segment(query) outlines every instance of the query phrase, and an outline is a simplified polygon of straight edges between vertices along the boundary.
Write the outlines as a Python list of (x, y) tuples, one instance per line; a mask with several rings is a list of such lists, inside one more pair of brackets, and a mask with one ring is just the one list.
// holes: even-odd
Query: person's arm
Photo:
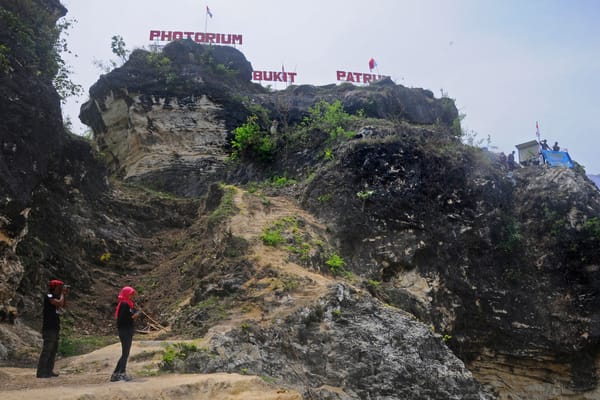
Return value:
[(132, 312), (132, 319), (135, 320), (139, 318), (141, 314), (141, 311), (136, 309), (133, 309)]
[(60, 298), (59, 299), (55, 299), (55, 298), (50, 299), (50, 303), (56, 307), (60, 308), (64, 307), (66, 301), (66, 297), (67, 289), (64, 287), (63, 287)]

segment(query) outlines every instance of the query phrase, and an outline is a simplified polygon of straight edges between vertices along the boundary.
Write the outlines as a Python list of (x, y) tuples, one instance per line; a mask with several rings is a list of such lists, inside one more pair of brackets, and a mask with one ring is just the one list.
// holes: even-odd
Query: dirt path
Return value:
[[(140, 334), (134, 340), (127, 371), (135, 378), (130, 382), (109, 382), (110, 375), (120, 355), (120, 344), (111, 345), (85, 355), (58, 360), (55, 370), (61, 374), (58, 378), (44, 379), (35, 379), (35, 370), (28, 368), (0, 368), (0, 400), (73, 399), (81, 400), (110, 399), (211, 399), (282, 400), (303, 398), (299, 393), (265, 381), (259, 377), (225, 373), (209, 374), (172, 374), (160, 372), (158, 367), (164, 350), (170, 341), (144, 341)], [(265, 228), (278, 220), (289, 217), (301, 218), (304, 222), (302, 229), (305, 234), (320, 240), (325, 229), (313, 217), (285, 198), (268, 198), (268, 206), (258, 197), (237, 189), (234, 202), (239, 211), (230, 222), (232, 235), (244, 238), (249, 244), (248, 256), (259, 270), (265, 268), (277, 271), (280, 276), (260, 279), (251, 279), (244, 285), (248, 290), (250, 300), (268, 306), (259, 311), (230, 310), (229, 317), (211, 328), (205, 336), (195, 342), (200, 346), (205, 346), (212, 335), (224, 332), (241, 325), (244, 320), (253, 319), (267, 325), (302, 307), (313, 304), (315, 300), (327, 293), (329, 286), (335, 282), (333, 278), (316, 273), (288, 260), (290, 254), (284, 249), (264, 245), (260, 238)], [(294, 288), (283, 293), (278, 288), (283, 279), (297, 282)]]
[(55, 368), (60, 374), (58, 378), (44, 379), (35, 379), (35, 370), (30, 368), (0, 368), (0, 398), (4, 400), (28, 400), (51, 399), (69, 400), (122, 399), (190, 399), (199, 400), (206, 399), (219, 400), (223, 399), (274, 400), (302, 399), (301, 394), (265, 382), (260, 377), (226, 373), (206, 374), (180, 374), (158, 373), (158, 363), (167, 341), (134, 341), (128, 369), (134, 378), (131, 382), (108, 382), (113, 368), (120, 355), (120, 344), (114, 344), (85, 355), (58, 360)]

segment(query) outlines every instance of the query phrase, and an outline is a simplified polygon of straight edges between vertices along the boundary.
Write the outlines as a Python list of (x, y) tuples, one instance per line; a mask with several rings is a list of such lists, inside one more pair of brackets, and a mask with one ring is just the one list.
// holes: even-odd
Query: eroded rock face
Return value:
[(53, 25), (67, 10), (57, 1), (48, 0), (23, 4), (10, 1), (1, 1), (2, 14), (0, 18), (0, 41), (8, 49), (3, 54), (3, 61), (0, 73), (0, 149), (0, 307), (16, 305), (15, 296), (25, 271), (20, 259), (15, 254), (18, 245), (27, 234), (33, 190), (50, 174), (53, 159), (60, 154), (67, 139), (62, 126), (59, 96), (51, 84), (54, 71), (52, 65), (53, 45), (58, 33), (52, 30)]
[(320, 399), (363, 399), (367, 398), (390, 399), (488, 399), (495, 398), (485, 391), (464, 366), (427, 327), (397, 309), (383, 307), (371, 297), (339, 283), (326, 298), (319, 299), (314, 307), (303, 309), (280, 321), (272, 328), (265, 330), (253, 324), (213, 338), (209, 349), (189, 356), (180, 368), (188, 372), (244, 371), (250, 374), (265, 375), (274, 380), (284, 382), (304, 393), (307, 398)]
[[(230, 47), (200, 45), (188, 40), (169, 43), (162, 53), (150, 53), (139, 50), (134, 52), (126, 64), (104, 76), (90, 89), (91, 100), (82, 106), (80, 117), (82, 121), (92, 127), (100, 152), (105, 156), (113, 172), (127, 180), (142, 181), (149, 185), (183, 195), (193, 195), (204, 192), (211, 179), (217, 182), (222, 176), (225, 158), (230, 152), (230, 142), (235, 128), (246, 122), (248, 116), (258, 114), (262, 119), (267, 112), (272, 119), (285, 126), (300, 123), (314, 105), (322, 100), (330, 102), (341, 100), (346, 111), (353, 113), (363, 112), (366, 116), (380, 118), (395, 118), (413, 123), (451, 125), (458, 115), (456, 108), (450, 99), (434, 99), (432, 92), (420, 89), (409, 89), (386, 80), (361, 88), (352, 85), (300, 86), (273, 93), (251, 82), (251, 66), (240, 52)], [(271, 126), (271, 120), (260, 120), (265, 130)]]
[(82, 106), (81, 119), (92, 127), (99, 149), (115, 173), (126, 180), (139, 181), (180, 194), (193, 195), (203, 191), (210, 182), (217, 180), (226, 158), (232, 126), (237, 126), (244, 122), (247, 114), (240, 101), (234, 99), (233, 89), (252, 93), (263, 89), (250, 82), (251, 67), (240, 52), (230, 47), (202, 46), (189, 41), (169, 43), (162, 53), (135, 52), (124, 66), (101, 78), (90, 90), (91, 100)]
[[(599, 192), (583, 174), (574, 170), (532, 166), (509, 173), (483, 151), (468, 149), (444, 140), (425, 138), (428, 133), (406, 128), (408, 132), (396, 132), (397, 137), (377, 140), (377, 135), (347, 145), (338, 156), (339, 165), (324, 165), (304, 194), (305, 205), (328, 222), (355, 271), (383, 283), (372, 293), (415, 314), (419, 319), (432, 322), (438, 331), (452, 337), (447, 343), (473, 370), (482, 381), (493, 383), (505, 397), (514, 388), (528, 398), (550, 398), (548, 393), (584, 398), (597, 390), (598, 378), (595, 366), (598, 362), (600, 282), (597, 273), (600, 261)], [(526, 367), (539, 372), (525, 376), (521, 373)], [(498, 373), (512, 378), (502, 382), (494, 375)], [(362, 199), (356, 193), (369, 191)], [(329, 200), (325, 203), (318, 201), (326, 195)]]

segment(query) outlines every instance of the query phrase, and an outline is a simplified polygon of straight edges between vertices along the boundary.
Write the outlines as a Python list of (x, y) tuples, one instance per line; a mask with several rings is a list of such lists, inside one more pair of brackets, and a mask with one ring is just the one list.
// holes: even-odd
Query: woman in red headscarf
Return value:
[(141, 313), (135, 309), (135, 305), (133, 299), (136, 295), (135, 289), (129, 286), (125, 286), (121, 290), (118, 297), (118, 303), (115, 312), (115, 317), (117, 320), (117, 326), (122, 349), (122, 354), (110, 379), (111, 382), (120, 381), (131, 381), (130, 377), (126, 375), (126, 368), (134, 332), (134, 321)]

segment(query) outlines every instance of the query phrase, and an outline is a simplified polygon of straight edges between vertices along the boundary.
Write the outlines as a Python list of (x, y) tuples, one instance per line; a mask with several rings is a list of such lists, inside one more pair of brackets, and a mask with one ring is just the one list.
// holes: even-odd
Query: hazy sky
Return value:
[[(390, 76), (399, 85), (429, 89), (439, 98), (442, 92), (455, 99), (460, 112), (466, 114), (462, 127), (476, 132), (478, 139), (490, 138), (497, 151), (511, 152), (516, 144), (535, 139), (535, 123), (539, 121), (541, 136), (568, 149), (573, 159), (585, 166), (587, 173), (600, 174), (600, 1), (592, 0), (315, 0), (292, 1), (272, 0), (142, 0), (105, 0), (101, 1), (61, 0), (69, 10), (67, 18), (78, 20), (69, 35), (70, 48), (78, 57), (68, 59), (74, 70), (73, 80), (88, 90), (102, 72), (93, 64), (94, 60), (116, 59), (110, 49), (111, 36), (122, 35), (129, 50), (150, 45), (149, 32), (155, 30), (203, 32), (208, 21), (207, 32), (243, 34), (243, 44), (236, 47), (243, 52), (255, 70), (281, 70), (282, 63), (286, 70), (297, 72), (296, 83), (320, 85), (336, 83), (336, 71), (369, 72), (368, 61), (372, 56), (377, 61), (379, 74)], [(67, 104), (64, 112), (72, 118), (77, 133), (85, 130), (76, 117), (86, 96)], [(214, 18), (206, 19), (206, 5), (210, 8)]]

